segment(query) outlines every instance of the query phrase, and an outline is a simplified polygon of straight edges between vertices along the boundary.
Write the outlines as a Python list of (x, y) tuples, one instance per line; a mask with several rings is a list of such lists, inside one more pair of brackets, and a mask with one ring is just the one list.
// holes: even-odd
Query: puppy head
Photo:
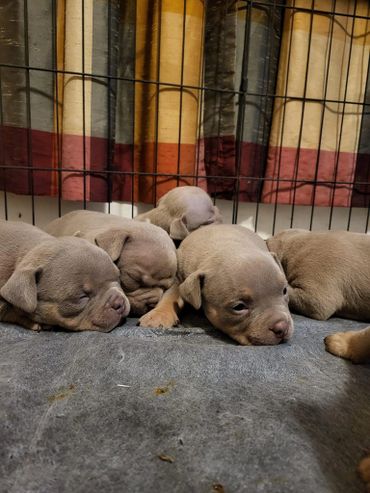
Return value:
[(175, 188), (162, 197), (158, 203), (158, 208), (161, 210), (162, 214), (167, 216), (169, 234), (173, 240), (182, 240), (191, 232), (205, 225), (222, 223), (222, 217), (218, 208), (214, 206), (211, 199), (207, 193), (199, 187), (191, 186), (184, 186)]
[(272, 256), (266, 253), (262, 253), (253, 259), (237, 259), (235, 263), (221, 264), (215, 266), (214, 270), (197, 271), (191, 274), (180, 286), (180, 294), (184, 300), (197, 309), (202, 307), (209, 321), (217, 328), (223, 331), (242, 345), (274, 345), (287, 340), (291, 337), (293, 330), (293, 323), (288, 307), (287, 281), (281, 269)]
[(175, 246), (165, 231), (160, 228), (149, 223), (144, 223), (134, 232), (128, 233), (119, 228), (112, 228), (98, 235), (95, 239), (96, 244), (106, 251), (119, 268), (121, 285), (129, 300), (132, 314), (142, 315), (155, 306), (160, 299), (164, 291), (172, 285), (177, 271), (177, 260)]
[(270, 252), (274, 252), (281, 262), (285, 256), (285, 251), (289, 244), (291, 239), (303, 234), (307, 234), (311, 233), (307, 230), (299, 229), (287, 229), (289, 230), (284, 230), (269, 238), (265, 241)]
[(0, 289), (0, 294), (7, 302), (28, 314), (29, 318), (41, 324), (56, 325), (71, 330), (95, 330), (107, 332), (116, 327), (129, 312), (129, 303), (119, 284), (119, 271), (107, 254), (84, 239), (68, 237), (47, 242), (32, 249), (17, 266), (14, 272), (5, 285)]
[(196, 230), (203, 226), (222, 223), (222, 217), (218, 208), (210, 203), (207, 208), (199, 209), (192, 207), (187, 210), (180, 217), (173, 219), (170, 225), (170, 237), (174, 240), (182, 240), (188, 236), (191, 232)]

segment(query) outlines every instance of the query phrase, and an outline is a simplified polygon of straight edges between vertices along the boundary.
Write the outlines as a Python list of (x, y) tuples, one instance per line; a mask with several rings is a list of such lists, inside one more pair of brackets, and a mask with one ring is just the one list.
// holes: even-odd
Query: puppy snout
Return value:
[(118, 293), (113, 293), (115, 294), (112, 294), (108, 301), (110, 308), (114, 309), (117, 313), (123, 317), (127, 315), (129, 311), (130, 306), (128, 300), (122, 294)]
[(277, 322), (269, 329), (276, 335), (277, 338), (284, 339), (288, 333), (289, 329), (289, 325), (287, 321), (283, 320), (281, 320)]

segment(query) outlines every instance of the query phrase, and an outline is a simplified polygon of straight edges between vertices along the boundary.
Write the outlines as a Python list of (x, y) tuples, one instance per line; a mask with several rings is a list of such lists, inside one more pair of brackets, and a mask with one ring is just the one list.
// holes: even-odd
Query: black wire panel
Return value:
[[(306, 223), (311, 230), (314, 226), (321, 205), (328, 207), (328, 229), (334, 227), (338, 193), (348, 191), (346, 227), (350, 230), (357, 207), (366, 209), (362, 230), (368, 230), (370, 215), (370, 163), (369, 134), (370, 78), (368, 74), (370, 11), (364, 0), (350, 0), (346, 11), (339, 9), (337, 1), (291, 0), (222, 1), (176, 0), (172, 5), (178, 16), (178, 77), (167, 79), (163, 68), (169, 52), (167, 19), (163, 1), (144, 2), (140, 0), (96, 2), (75, 1), (80, 13), (81, 50), (78, 70), (68, 68), (63, 57), (63, 27), (69, 13), (63, 10), (65, 3), (57, 0), (17, 0), (0, 2), (0, 182), (5, 219), (9, 216), (9, 192), (30, 195), (31, 220), (35, 224), (35, 196), (50, 195), (56, 197), (58, 214), (62, 215), (64, 199), (80, 200), (83, 208), (96, 201), (110, 203), (124, 200), (130, 203), (132, 216), (138, 200), (156, 204), (165, 183), (206, 185), (215, 202), (224, 198), (232, 203), (231, 218), (234, 223), (243, 219), (240, 206), (243, 201), (253, 203), (254, 228), (258, 230), (261, 205), (268, 202), (272, 233), (280, 226), (281, 190), (290, 189), (288, 226), (294, 227), (301, 216), (300, 206), (305, 204)], [(66, 159), (68, 152), (64, 121), (73, 107), (66, 108), (64, 100), (66, 81), (78, 81), (81, 88), (81, 111), (76, 110), (80, 123), (81, 154), (77, 160)], [(290, 75), (295, 69), (293, 33), (286, 29), (288, 18), (294, 19), (301, 15), (307, 19), (307, 47), (302, 75), (302, 92), (292, 90)], [(310, 91), (316, 31), (319, 20), (324, 18), (326, 27), (325, 67), (321, 90), (314, 94)], [(178, 108), (173, 110), (174, 146), (171, 168), (163, 164), (164, 94), (178, 93)], [(284, 153), (287, 119), (291, 118), (285, 109), (293, 102), (301, 106), (296, 127), (296, 152), (292, 176), (286, 177)], [(327, 150), (325, 146), (326, 117), (336, 104), (337, 110), (337, 137), (332, 176), (323, 175), (323, 156)], [(348, 134), (348, 107), (358, 115), (357, 148), (353, 150), (355, 162), (351, 176), (342, 173), (342, 150)], [(346, 27), (346, 64), (342, 70), (342, 90), (335, 94), (330, 86), (337, 47), (335, 35), (338, 25)], [(302, 174), (302, 157), (306, 147), (307, 119), (315, 104), (318, 108), (317, 127), (318, 139), (309, 175)], [(189, 78), (189, 48), (192, 35), (188, 27), (197, 1), (203, 10), (197, 24), (200, 53), (193, 54), (200, 64), (195, 71), (197, 78)], [(367, 76), (362, 88), (363, 98), (353, 92), (353, 61), (360, 44), (363, 51)], [(271, 174), (271, 137), (277, 105), (282, 105), (281, 126), (275, 160), (275, 172)], [(144, 16), (150, 38), (148, 53), (143, 55), (137, 43), (142, 33)], [(196, 116), (191, 144), (184, 138), (189, 120), (189, 101), (196, 101), (191, 110)], [(149, 126), (153, 129), (149, 153), (145, 149)], [(312, 190), (309, 201), (302, 202), (301, 189)], [(283, 90), (277, 91), (283, 69), (287, 74)], [(320, 202), (320, 195), (326, 188), (329, 199)], [(70, 181), (77, 184), (75, 192), (70, 192)], [(272, 199), (265, 199), (268, 189), (273, 190)], [(286, 66), (281, 66), (285, 49)], [(45, 33), (42, 42), (41, 25)]]

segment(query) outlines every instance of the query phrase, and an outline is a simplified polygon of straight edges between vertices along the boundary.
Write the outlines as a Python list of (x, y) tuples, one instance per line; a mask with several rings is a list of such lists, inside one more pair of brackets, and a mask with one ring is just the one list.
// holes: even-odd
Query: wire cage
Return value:
[(0, 178), (3, 218), (21, 218), (39, 225), (74, 208), (90, 208), (132, 216), (156, 203), (162, 195), (175, 186), (197, 185), (207, 190), (224, 214), (225, 222), (241, 223), (265, 235), (287, 227), (315, 229), (343, 229), (368, 232), (370, 214), (370, 80), (369, 76), (370, 4), (364, 0), (151, 0), (3, 0), (0, 5)]

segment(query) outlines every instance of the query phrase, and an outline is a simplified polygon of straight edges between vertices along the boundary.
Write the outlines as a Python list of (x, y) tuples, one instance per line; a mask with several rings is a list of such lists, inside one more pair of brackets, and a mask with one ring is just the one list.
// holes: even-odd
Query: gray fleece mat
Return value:
[(148, 330), (135, 327), (134, 319), (109, 334), (53, 332), (35, 333), (9, 325), (0, 325), (0, 449), (1, 492), (74, 492), (180, 492), (249, 492), (337, 492), (349, 493), (364, 491), (355, 471), (356, 464), (370, 446), (370, 365), (357, 366), (325, 353), (323, 342), (324, 335), (346, 328), (361, 328), (366, 324), (336, 319), (323, 323), (295, 316), (296, 332), (290, 343), (272, 347), (241, 347), (209, 328), (194, 328), (204, 323), (198, 319), (192, 320), (193, 327), (171, 330)]

